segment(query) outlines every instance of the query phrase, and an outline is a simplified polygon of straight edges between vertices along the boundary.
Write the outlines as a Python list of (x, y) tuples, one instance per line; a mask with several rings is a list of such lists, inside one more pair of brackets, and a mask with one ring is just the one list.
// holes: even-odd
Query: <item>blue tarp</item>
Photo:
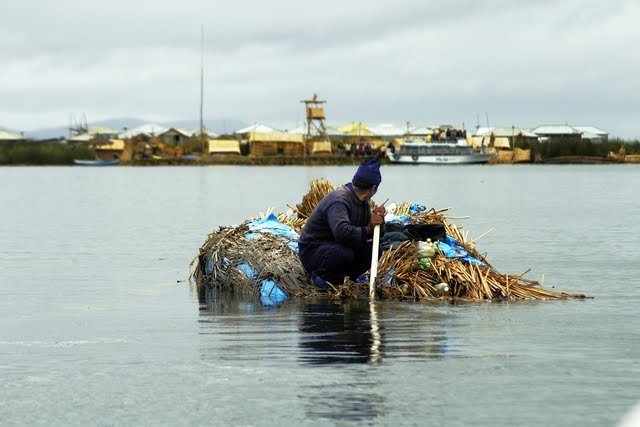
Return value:
[(260, 286), (260, 300), (262, 304), (270, 306), (271, 305), (276, 305), (285, 301), (289, 298), (288, 294), (280, 288), (277, 282), (271, 279), (266, 279), (261, 281)]
[(409, 211), (412, 214), (423, 212), (427, 211), (428, 209), (426, 206), (414, 203), (410, 206)]
[(298, 234), (290, 227), (284, 224), (282, 224), (274, 214), (270, 214), (267, 218), (253, 221), (247, 224), (250, 231), (244, 235), (248, 239), (256, 239), (260, 233), (270, 233), (282, 237), (290, 248), (297, 253), (298, 251)]
[[(384, 284), (389, 285), (389, 286), (393, 284), (394, 278), (395, 269), (391, 269), (384, 275), (383, 280)], [(370, 275), (366, 273), (364, 273), (357, 278), (355, 282), (363, 284), (364, 283), (369, 283), (370, 279)], [(378, 281), (378, 278), (376, 278), (376, 281)], [(379, 285), (376, 286), (379, 288)]]
[[(274, 214), (270, 214), (267, 218), (252, 221), (247, 224), (250, 231), (245, 234), (245, 238), (250, 239), (257, 239), (261, 233), (267, 233), (275, 235), (282, 239), (293, 251), (298, 252), (298, 234), (290, 227), (280, 222)], [(260, 301), (263, 305), (270, 306), (276, 305), (285, 301), (289, 298), (289, 295), (281, 288), (277, 282), (272, 279), (263, 279), (259, 285), (259, 293)], [(258, 272), (253, 266), (248, 263), (240, 263), (234, 267), (241, 272), (250, 280), (258, 280), (259, 276)]]
[(204, 268), (205, 275), (206, 274), (211, 274), (213, 271), (213, 260), (210, 258), (208, 258), (205, 263)]
[[(272, 306), (283, 302), (289, 298), (288, 294), (281, 288), (277, 282), (272, 279), (265, 279), (261, 281), (259, 291), (260, 301), (263, 305)], [(258, 280), (259, 275), (256, 269), (248, 263), (242, 263), (235, 266), (235, 268), (245, 275), (249, 280)]]
[(462, 246), (452, 237), (447, 235), (446, 240), (438, 242), (438, 246), (441, 252), (448, 258), (459, 258), (464, 261), (476, 265), (484, 265), (481, 261), (470, 255), (466, 249)]
[[(395, 223), (405, 225), (410, 224), (412, 220), (410, 216), (405, 214), (398, 214), (388, 213), (385, 217), (385, 221), (388, 223)], [(427, 211), (427, 207), (419, 204), (410, 204), (409, 213), (414, 214)]]
[(243, 264), (238, 264), (235, 268), (242, 272), (245, 276), (251, 280), (256, 280), (258, 277), (258, 273), (256, 269), (254, 267), (247, 263), (241, 263)]

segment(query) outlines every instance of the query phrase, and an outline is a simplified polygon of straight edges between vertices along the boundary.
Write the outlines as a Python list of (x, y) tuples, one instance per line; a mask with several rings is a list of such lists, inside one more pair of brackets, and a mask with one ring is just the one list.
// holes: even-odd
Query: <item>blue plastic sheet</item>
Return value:
[[(383, 284), (391, 286), (394, 282), (394, 277), (395, 269), (390, 269), (383, 277)], [(355, 282), (358, 283), (369, 283), (370, 279), (370, 278), (369, 274), (364, 273), (357, 278)], [(376, 286), (379, 288), (379, 285)]]
[(298, 251), (298, 234), (290, 227), (280, 222), (274, 214), (270, 214), (267, 218), (253, 221), (247, 224), (250, 231), (244, 235), (246, 239), (254, 239), (258, 237), (260, 233), (270, 233), (282, 237), (290, 248), (297, 253)]
[(204, 270), (205, 274), (211, 274), (213, 271), (213, 260), (209, 258), (210, 259), (207, 259), (204, 266)]
[(485, 265), (481, 261), (474, 257), (469, 254), (468, 251), (453, 238), (447, 235), (446, 240), (438, 242), (438, 246), (441, 252), (448, 258), (459, 258), (464, 261), (476, 265)]
[(285, 291), (281, 289), (277, 282), (271, 279), (266, 279), (261, 281), (260, 286), (260, 300), (263, 305), (271, 306), (279, 304), (287, 300), (289, 296)]
[(391, 269), (384, 275), (386, 285), (387, 285), (391, 286), (394, 282), (394, 277), (395, 269)]
[(243, 263), (235, 266), (235, 268), (245, 275), (248, 279), (252, 280), (256, 280), (258, 277), (258, 273), (256, 269), (254, 267), (247, 263)]
[(409, 211), (412, 214), (423, 212), (427, 211), (428, 208), (426, 206), (414, 203), (410, 206)]

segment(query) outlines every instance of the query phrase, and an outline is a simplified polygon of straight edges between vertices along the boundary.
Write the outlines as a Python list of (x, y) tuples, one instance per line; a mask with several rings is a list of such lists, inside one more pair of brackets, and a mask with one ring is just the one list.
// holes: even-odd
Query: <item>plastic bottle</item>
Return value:
[(400, 285), (400, 288), (403, 295), (407, 295), (409, 293), (410, 289), (409, 290), (409, 285), (405, 283), (404, 283)]
[(419, 258), (419, 262), (422, 268), (422, 269), (427, 270), (430, 268), (431, 262), (430, 258), (426, 257), (422, 257), (424, 258)]
[(439, 296), (445, 295), (449, 293), (450, 289), (447, 283), (442, 282), (434, 286)]
[(430, 239), (427, 239), (426, 243), (422, 241), (418, 242), (418, 258), (430, 258), (434, 256), (436, 252), (437, 246), (433, 243), (432, 243)]

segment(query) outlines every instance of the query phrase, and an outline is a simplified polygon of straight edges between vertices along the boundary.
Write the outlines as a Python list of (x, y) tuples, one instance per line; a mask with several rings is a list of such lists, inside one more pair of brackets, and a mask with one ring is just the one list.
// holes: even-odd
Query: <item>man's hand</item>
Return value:
[(370, 234), (373, 232), (375, 226), (378, 225), (382, 225), (384, 222), (384, 213), (385, 211), (383, 206), (382, 206), (375, 208), (369, 222), (366, 227), (367, 233)]
[(382, 225), (384, 222), (384, 214), (380, 212), (372, 214), (371, 221), (375, 227), (375, 225)]
[(379, 213), (382, 215), (383, 219), (386, 213), (385, 207), (382, 204), (381, 206), (377, 206), (373, 211), (373, 214)]

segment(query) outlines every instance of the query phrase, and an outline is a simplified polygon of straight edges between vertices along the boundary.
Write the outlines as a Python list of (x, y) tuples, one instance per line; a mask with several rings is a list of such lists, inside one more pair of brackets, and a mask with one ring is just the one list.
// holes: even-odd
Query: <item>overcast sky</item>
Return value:
[(68, 125), (70, 114), (85, 113), (90, 123), (110, 118), (133, 117), (154, 121), (199, 119), (201, 28), (204, 24), (204, 107), (206, 119), (236, 119), (288, 128), (302, 123), (305, 114), (299, 101), (317, 92), (326, 104), (329, 125), (357, 122), (423, 125), (448, 123), (474, 130), (479, 117), (480, 125), (528, 127), (547, 124), (595, 125), (615, 136), (640, 139), (640, 0), (562, 0), (558, 1), (442, 0), (325, 0), (318, 2), (287, 0), (183, 0), (179, 1), (3, 0), (0, 4), (0, 126), (19, 131)]

